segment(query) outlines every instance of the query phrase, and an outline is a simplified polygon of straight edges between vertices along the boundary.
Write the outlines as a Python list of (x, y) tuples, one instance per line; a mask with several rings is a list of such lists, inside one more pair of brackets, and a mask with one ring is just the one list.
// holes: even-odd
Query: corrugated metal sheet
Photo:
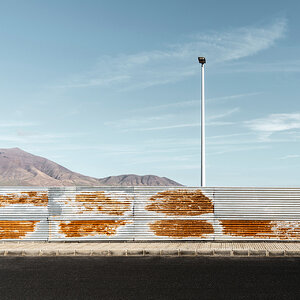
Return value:
[(271, 239), (278, 240), (300, 240), (300, 188), (214, 188), (214, 194), (216, 228), (215, 239), (240, 239), (253, 240), (251, 239), (267, 240)]
[(37, 240), (47, 240), (49, 235), (48, 218), (48, 188), (10, 187), (0, 187), (0, 240), (30, 240), (32, 239)]
[(53, 188), (49, 190), (51, 196), (49, 198), (49, 207), (51, 207), (50, 224), (50, 240), (54, 241), (61, 240), (132, 240), (134, 234), (133, 213), (134, 209), (133, 207), (134, 197), (133, 188), (121, 188), (109, 187), (103, 188), (85, 187), (72, 187), (68, 188)]
[(0, 239), (16, 240), (21, 239), (58, 241), (77, 240), (200, 240), (300, 240), (300, 188), (222, 188), (162, 187), (60, 187), (54, 188), (2, 187), (0, 191)]
[(134, 187), (135, 200), (134, 204), (135, 210), (135, 218), (134, 222), (135, 226), (135, 234), (134, 239), (139, 240), (177, 239), (192, 240), (213, 239), (214, 227), (214, 208), (211, 191), (203, 192), (199, 189), (191, 188), (164, 188)]

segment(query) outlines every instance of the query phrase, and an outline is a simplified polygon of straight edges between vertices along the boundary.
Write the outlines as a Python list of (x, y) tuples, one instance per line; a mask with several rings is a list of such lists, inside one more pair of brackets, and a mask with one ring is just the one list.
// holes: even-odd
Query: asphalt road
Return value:
[(0, 257), (0, 299), (300, 299), (300, 258), (185, 258), (179, 257), (173, 258), (155, 257), (51, 257)]

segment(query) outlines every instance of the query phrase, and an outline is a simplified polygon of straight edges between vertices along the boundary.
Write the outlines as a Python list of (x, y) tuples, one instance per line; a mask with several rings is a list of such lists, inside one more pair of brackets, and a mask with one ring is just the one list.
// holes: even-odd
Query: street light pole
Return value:
[(205, 187), (206, 185), (205, 166), (205, 106), (204, 87), (204, 65), (206, 61), (205, 57), (198, 57), (198, 60), (201, 65), (201, 187)]

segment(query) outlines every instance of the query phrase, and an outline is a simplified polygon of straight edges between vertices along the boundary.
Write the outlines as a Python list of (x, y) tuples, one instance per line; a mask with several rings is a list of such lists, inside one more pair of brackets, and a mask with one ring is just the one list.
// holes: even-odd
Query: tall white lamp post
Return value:
[(204, 65), (206, 61), (205, 57), (198, 57), (198, 60), (201, 65), (201, 187), (205, 187), (206, 185), (205, 166), (205, 106), (204, 87)]

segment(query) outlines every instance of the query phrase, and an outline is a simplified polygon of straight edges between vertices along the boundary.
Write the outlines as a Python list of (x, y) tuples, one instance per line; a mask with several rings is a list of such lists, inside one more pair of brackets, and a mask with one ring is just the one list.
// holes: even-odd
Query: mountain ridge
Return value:
[(43, 157), (31, 154), (19, 148), (12, 148), (4, 149), (0, 149), (0, 186), (69, 186), (75, 185), (80, 186), (98, 186), (102, 185), (107, 186), (182, 186), (182, 185), (168, 178), (154, 175), (145, 175), (141, 176), (133, 174), (128, 174), (98, 178), (91, 177), (74, 172), (54, 162)]

